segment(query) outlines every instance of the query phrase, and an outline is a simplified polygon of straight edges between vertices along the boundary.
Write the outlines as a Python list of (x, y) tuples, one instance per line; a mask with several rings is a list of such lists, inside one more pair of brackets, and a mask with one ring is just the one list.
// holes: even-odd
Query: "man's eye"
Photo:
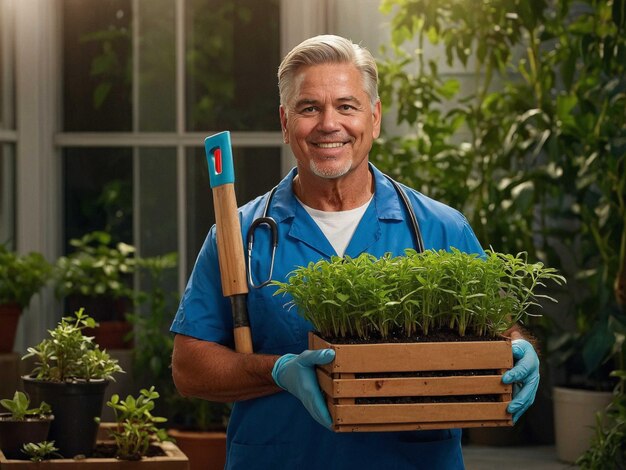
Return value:
[(352, 105), (344, 104), (342, 105), (340, 105), (339, 109), (342, 111), (351, 111), (355, 109)]
[(308, 106), (310, 107), (303, 108), (301, 112), (304, 113), (311, 113), (315, 111), (317, 109), (313, 106)]

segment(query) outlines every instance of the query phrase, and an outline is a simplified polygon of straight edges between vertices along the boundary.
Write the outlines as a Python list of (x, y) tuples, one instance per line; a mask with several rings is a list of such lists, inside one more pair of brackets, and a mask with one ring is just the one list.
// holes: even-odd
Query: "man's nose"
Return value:
[(318, 125), (319, 129), (325, 132), (333, 132), (339, 130), (340, 125), (339, 122), (339, 115), (334, 108), (324, 108), (320, 114), (320, 117)]

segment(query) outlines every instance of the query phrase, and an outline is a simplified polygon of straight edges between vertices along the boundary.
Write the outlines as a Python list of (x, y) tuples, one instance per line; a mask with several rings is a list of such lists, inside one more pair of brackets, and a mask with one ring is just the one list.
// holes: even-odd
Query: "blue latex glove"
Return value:
[(332, 421), (315, 373), (315, 365), (329, 364), (335, 358), (335, 351), (331, 349), (322, 349), (320, 350), (307, 350), (298, 355), (294, 354), (287, 354), (280, 357), (273, 366), (272, 376), (277, 385), (289, 392), (300, 400), (314, 419), (327, 428), (331, 427)]
[(514, 361), (514, 367), (502, 375), (502, 382), (506, 384), (513, 383), (513, 398), (506, 410), (513, 415), (513, 423), (515, 423), (534, 401), (540, 380), (539, 367), (539, 359), (533, 347), (528, 341), (521, 339), (512, 340), (512, 350)]

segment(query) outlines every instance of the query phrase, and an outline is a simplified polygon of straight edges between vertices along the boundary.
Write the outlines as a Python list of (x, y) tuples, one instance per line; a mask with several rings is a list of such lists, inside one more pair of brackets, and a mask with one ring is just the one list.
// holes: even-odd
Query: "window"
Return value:
[(237, 177), (237, 192), (241, 203), (271, 188), (281, 177), (281, 145), (276, 74), (280, 58), (280, 0), (101, 0), (97, 2), (68, 0), (61, 3), (63, 67), (62, 132), (57, 139), (63, 148), (64, 242), (93, 230), (109, 230), (118, 239), (136, 244), (144, 257), (179, 250), (180, 285), (185, 282), (203, 240), (212, 223), (213, 211), (203, 147), (204, 136), (223, 130), (232, 131)]

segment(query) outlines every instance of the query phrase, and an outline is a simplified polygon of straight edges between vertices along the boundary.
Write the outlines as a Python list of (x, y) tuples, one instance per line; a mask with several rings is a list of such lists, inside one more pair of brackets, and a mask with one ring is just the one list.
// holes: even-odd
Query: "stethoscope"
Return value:
[[(248, 255), (247, 266), (249, 285), (254, 288), (261, 288), (269, 284), (272, 279), (276, 249), (278, 245), (278, 230), (277, 225), (274, 219), (268, 215), (271, 202), (278, 186), (275, 186), (270, 192), (265, 204), (262, 216), (254, 220), (248, 229), (246, 238)], [(271, 242), (272, 244), (270, 268), (268, 278), (259, 284), (255, 284), (252, 274), (252, 254), (254, 243), (254, 233), (257, 228), (263, 225), (267, 226), (271, 232)], [(387, 175), (383, 175), (391, 182), (404, 205), (409, 217), (415, 240), (415, 250), (420, 253), (424, 251), (424, 245), (420, 228), (417, 218), (405, 192), (397, 182)]]

